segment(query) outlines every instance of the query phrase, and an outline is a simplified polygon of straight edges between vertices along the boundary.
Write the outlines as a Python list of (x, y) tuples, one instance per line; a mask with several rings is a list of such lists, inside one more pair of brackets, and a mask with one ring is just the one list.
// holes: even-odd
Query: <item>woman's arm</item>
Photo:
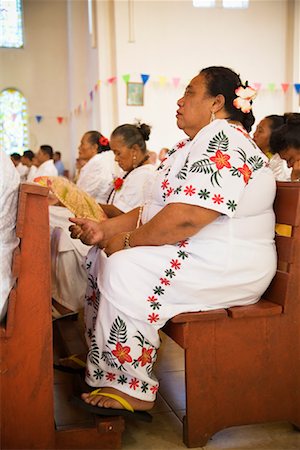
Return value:
[(109, 219), (110, 218), (116, 217), (123, 214), (123, 211), (122, 211), (115, 206), (110, 204), (111, 205), (104, 204), (100, 204), (101, 207)]

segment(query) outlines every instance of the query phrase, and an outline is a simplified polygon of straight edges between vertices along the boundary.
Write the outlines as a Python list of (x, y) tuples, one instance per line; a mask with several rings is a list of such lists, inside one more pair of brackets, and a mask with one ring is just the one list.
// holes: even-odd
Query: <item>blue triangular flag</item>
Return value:
[(144, 85), (146, 84), (150, 76), (150, 75), (145, 74), (141, 74), (142, 81)]

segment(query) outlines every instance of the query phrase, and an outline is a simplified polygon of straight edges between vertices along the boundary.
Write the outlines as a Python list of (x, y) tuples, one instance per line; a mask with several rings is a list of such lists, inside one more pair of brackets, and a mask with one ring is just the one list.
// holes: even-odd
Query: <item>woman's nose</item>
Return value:
[(179, 100), (178, 98), (177, 105), (181, 107), (182, 105), (183, 107), (183, 102), (184, 98), (182, 96)]

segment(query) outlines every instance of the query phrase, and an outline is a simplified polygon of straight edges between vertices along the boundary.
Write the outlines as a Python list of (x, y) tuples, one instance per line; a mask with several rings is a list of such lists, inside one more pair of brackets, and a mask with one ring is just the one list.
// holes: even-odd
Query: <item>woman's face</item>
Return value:
[(287, 162), (288, 167), (293, 167), (296, 162), (299, 161), (300, 161), (300, 148), (290, 147), (286, 149), (279, 152), (279, 154), (281, 158), (286, 160)]
[(176, 115), (178, 128), (182, 129), (191, 139), (205, 126), (209, 124), (212, 110), (212, 106), (215, 98), (210, 96), (207, 91), (204, 75), (200, 74), (191, 80), (185, 91), (184, 96), (178, 100), (177, 104), (179, 107)]
[(89, 140), (89, 134), (87, 133), (85, 134), (84, 134), (81, 140), (81, 142), (78, 148), (79, 152), (79, 158), (87, 162), (88, 161), (94, 156), (98, 153), (98, 148), (97, 144), (92, 144)]
[(265, 153), (266, 153), (270, 150), (269, 147), (270, 136), (272, 132), (271, 125), (271, 120), (264, 118), (258, 125), (253, 136), (253, 138), (258, 147)]
[(127, 172), (133, 169), (134, 157), (135, 156), (137, 156), (137, 152), (135, 149), (127, 147), (124, 142), (123, 138), (120, 136), (114, 136), (116, 137), (111, 137), (110, 142), (110, 147), (112, 151), (113, 151), (115, 156), (115, 160), (124, 171)]

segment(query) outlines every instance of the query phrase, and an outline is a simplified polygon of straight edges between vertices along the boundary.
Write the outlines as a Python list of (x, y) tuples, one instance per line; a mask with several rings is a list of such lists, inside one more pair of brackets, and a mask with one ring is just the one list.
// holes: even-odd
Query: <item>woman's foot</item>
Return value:
[(106, 388), (101, 388), (101, 392), (97, 395), (91, 395), (91, 393), (84, 393), (80, 396), (85, 402), (91, 405), (105, 408), (118, 409), (125, 409), (118, 400), (108, 397), (100, 395), (102, 393), (113, 394), (118, 396), (127, 401), (131, 405), (134, 410), (141, 411), (149, 411), (154, 406), (154, 402), (144, 401), (128, 395), (123, 392), (113, 388), (105, 387)]

